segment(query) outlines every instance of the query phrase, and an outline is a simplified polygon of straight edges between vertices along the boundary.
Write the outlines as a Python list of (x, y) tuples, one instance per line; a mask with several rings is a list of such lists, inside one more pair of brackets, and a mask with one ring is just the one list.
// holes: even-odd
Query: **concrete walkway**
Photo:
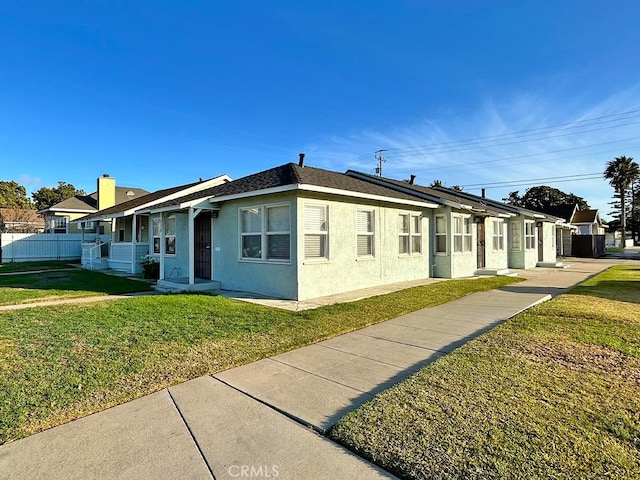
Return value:
[(420, 368), (530, 306), (558, 294), (615, 263), (640, 263), (631, 261), (573, 260), (569, 269), (536, 269), (521, 272), (527, 281), (497, 290), (475, 294), (438, 306), (422, 310), (303, 348), (182, 384), (0, 447), (0, 479), (189, 478), (373, 479), (394, 477), (316, 433), (325, 431), (347, 412), (370, 399), (378, 392), (404, 379)]

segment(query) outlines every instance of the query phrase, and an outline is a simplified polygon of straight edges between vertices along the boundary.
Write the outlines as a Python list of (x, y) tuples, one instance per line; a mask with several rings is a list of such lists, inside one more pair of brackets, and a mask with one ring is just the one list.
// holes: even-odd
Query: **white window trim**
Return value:
[[(449, 249), (448, 232), (447, 215), (436, 215), (434, 218), (434, 237), (435, 241), (434, 250), (434, 254), (444, 256), (448, 255)], [(445, 251), (437, 251), (438, 243), (438, 236), (444, 236), (445, 240)], [(442, 218), (444, 221), (444, 232), (438, 232), (437, 228), (438, 222), (438, 218)]]
[[(238, 208), (238, 262), (257, 263), (282, 264), (291, 264), (291, 255), (292, 251), (291, 244), (291, 204), (287, 202), (282, 203), (264, 204), (247, 206)], [(285, 206), (289, 208), (289, 231), (267, 231), (267, 210), (270, 208), (281, 207)], [(273, 235), (289, 235), (289, 259), (268, 259), (268, 237)], [(261, 222), (261, 232), (244, 233), (242, 230), (242, 211), (260, 208)], [(242, 256), (243, 244), (242, 240), (244, 236), (260, 236), (261, 248), (261, 258), (245, 257)]]
[[(471, 254), (473, 251), (473, 236), (471, 219), (471, 215), (452, 215), (452, 230), (453, 252), (456, 255), (460, 255)], [(458, 218), (462, 219), (462, 231), (458, 233), (455, 231), (456, 219)], [(456, 237), (461, 237), (461, 250), (456, 252), (455, 245), (455, 241)], [(469, 248), (467, 251), (465, 248), (467, 242), (464, 240), (469, 239)], [(468, 225), (469, 228), (468, 232), (465, 232), (465, 225)]]
[[(160, 255), (162, 248), (160, 245), (162, 237), (162, 215), (154, 217), (151, 217), (151, 232), (150, 239), (151, 245), (149, 245), (149, 250), (152, 255)], [(159, 231), (157, 236), (153, 230), (154, 225), (157, 221), (159, 223), (158, 227)], [(158, 250), (156, 253), (155, 249), (155, 241), (156, 237), (158, 240)]]
[[(164, 251), (166, 256), (171, 257), (176, 257), (178, 249), (177, 246), (177, 240), (176, 236), (177, 230), (177, 216), (174, 214), (172, 214), (161, 220), (165, 222), (164, 235), (164, 239), (165, 247)], [(174, 243), (175, 253), (168, 253), (168, 246), (167, 241), (170, 237), (174, 239)], [(170, 219), (173, 220), (175, 225), (173, 234), (167, 234), (167, 224)]]
[[(493, 228), (492, 243), (493, 251), (504, 251), (504, 220), (497, 220), (493, 219)], [(495, 247), (497, 243), (497, 248)]]
[[(409, 216), (409, 232), (398, 232), (398, 255), (401, 257), (422, 256), (422, 216), (420, 213), (412, 212), (399, 212), (398, 217)], [(400, 253), (400, 238), (408, 238), (408, 251), (404, 253)], [(416, 252), (413, 248), (413, 242), (414, 238), (419, 238), (420, 242), (420, 249)], [(418, 217), (418, 231), (416, 232), (414, 228), (414, 219)]]
[[(534, 221), (525, 221), (524, 237), (525, 243), (525, 250), (534, 250), (536, 247), (536, 225)], [(527, 233), (528, 228), (526, 227), (531, 227), (531, 234)], [(528, 244), (531, 243), (531, 246)]]
[[(313, 203), (305, 203), (303, 207), (303, 251), (304, 263), (326, 263), (330, 261), (329, 240), (329, 204)], [(325, 230), (306, 230), (305, 225), (306, 207), (315, 207), (324, 209), (325, 215)], [(325, 255), (317, 257), (306, 257), (306, 235), (319, 235), (323, 237)]]
[[(356, 254), (356, 258), (360, 260), (375, 259), (376, 249), (376, 239), (375, 234), (376, 228), (375, 209), (370, 209), (360, 208), (356, 210), (356, 240), (355, 244)], [(364, 232), (358, 231), (357, 222), (357, 216), (359, 212), (371, 212), (371, 232)], [(372, 236), (371, 247), (371, 253), (363, 255), (358, 255), (358, 236)]]
[[(509, 242), (512, 251), (516, 251), (521, 252), (523, 243), (522, 232), (522, 225), (519, 221), (515, 221), (510, 223), (510, 235)], [(518, 232), (513, 232), (515, 228)]]

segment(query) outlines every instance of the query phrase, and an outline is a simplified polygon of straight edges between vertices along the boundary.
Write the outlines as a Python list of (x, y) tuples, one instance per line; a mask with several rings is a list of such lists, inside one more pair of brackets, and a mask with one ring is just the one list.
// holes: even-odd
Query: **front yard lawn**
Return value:
[(0, 275), (0, 305), (20, 304), (34, 301), (53, 300), (72, 298), (137, 292), (149, 290), (151, 286), (147, 283), (88, 270), (73, 269), (71, 270), (53, 270), (36, 273), (9, 275)]
[(330, 432), (331, 437), (386, 469), (410, 479), (437, 478), (605, 478), (628, 479), (637, 478), (640, 471), (640, 267), (617, 266), (591, 279), (567, 294), (528, 310), (423, 369), (406, 381), (382, 393), (369, 403), (345, 416)]
[(7, 273), (47, 270), (56, 270), (72, 268), (72, 262), (66, 261), (41, 261), (37, 262), (13, 262), (0, 264), (0, 274)]
[(78, 417), (83, 416), (187, 380), (279, 353), (401, 315), (418, 309), (452, 300), (471, 293), (505, 286), (518, 280), (506, 276), (468, 280), (450, 280), (357, 301), (300, 312), (291, 312), (218, 297), (202, 295), (174, 295), (143, 297), (97, 304), (90, 307), (76, 305), (34, 308), (0, 313), (0, 443), (19, 438)]

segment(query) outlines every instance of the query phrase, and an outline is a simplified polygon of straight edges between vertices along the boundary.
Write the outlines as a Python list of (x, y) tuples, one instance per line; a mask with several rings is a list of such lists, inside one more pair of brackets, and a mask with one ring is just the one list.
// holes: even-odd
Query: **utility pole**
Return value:
[(375, 157), (378, 162), (378, 166), (376, 168), (376, 174), (381, 177), (382, 177), (382, 164), (387, 160), (382, 156), (382, 152), (388, 151), (384, 149), (379, 149), (381, 150), (375, 151), (376, 155)]

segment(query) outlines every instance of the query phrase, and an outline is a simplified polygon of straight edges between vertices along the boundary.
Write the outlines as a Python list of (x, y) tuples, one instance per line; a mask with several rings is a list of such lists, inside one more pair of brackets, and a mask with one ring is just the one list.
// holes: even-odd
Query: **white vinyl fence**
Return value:
[[(33, 261), (60, 260), (77, 260), (81, 258), (82, 252), (81, 244), (82, 240), (82, 234), (33, 234), (3, 233), (0, 236), (1, 259), (2, 263)], [(84, 234), (84, 242), (95, 241), (96, 234)], [(110, 235), (102, 235), (100, 239), (110, 240)]]

